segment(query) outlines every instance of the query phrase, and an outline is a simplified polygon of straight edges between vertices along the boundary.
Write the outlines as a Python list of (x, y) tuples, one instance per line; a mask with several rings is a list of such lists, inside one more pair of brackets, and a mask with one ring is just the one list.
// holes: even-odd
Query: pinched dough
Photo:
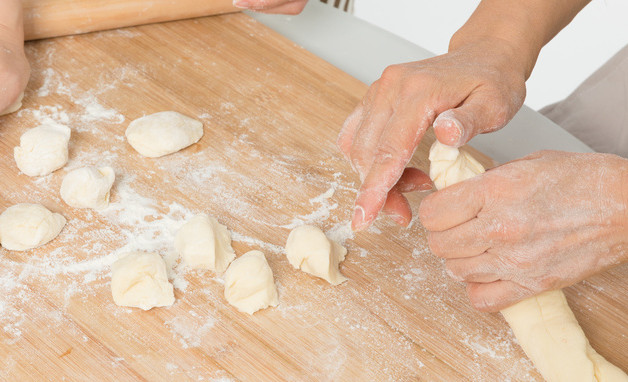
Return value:
[(339, 271), (338, 266), (345, 258), (347, 251), (343, 246), (327, 238), (324, 232), (317, 227), (309, 225), (303, 225), (292, 230), (288, 237), (286, 245), (286, 252), (288, 260), (292, 266), (305, 272), (324, 279), (333, 285), (337, 285), (347, 280)]
[(175, 248), (187, 266), (194, 268), (210, 269), (220, 274), (224, 272), (229, 264), (235, 257), (235, 253), (231, 245), (231, 235), (226, 226), (219, 224), (216, 219), (205, 214), (201, 213), (192, 218), (180, 228), (175, 237)]
[(148, 157), (159, 157), (176, 152), (199, 141), (203, 134), (203, 125), (201, 122), (174, 111), (164, 111), (142, 117), (131, 122), (126, 130), (125, 134), (130, 145), (138, 152), (142, 155)]
[(14, 157), (18, 168), (25, 174), (31, 176), (41, 176), (46, 175), (62, 167), (67, 163), (68, 157), (68, 145), (71, 133), (71, 129), (66, 126), (54, 124), (56, 125), (43, 125), (30, 129), (23, 134), (20, 139), (20, 146), (14, 148)]
[(43, 206), (39, 204), (22, 203), (14, 205), (6, 209), (0, 216), (0, 240), (2, 247), (11, 250), (22, 251), (38, 247), (47, 243), (54, 239), (60, 232), (66, 223), (66, 219), (60, 214), (51, 212)]
[(253, 250), (246, 253), (232, 262), (225, 274), (225, 297), (228, 302), (242, 312), (252, 314), (261, 309), (271, 306), (276, 306), (278, 302), (277, 292), (272, 272), (263, 253), (257, 250)]
[(173, 286), (168, 280), (165, 262), (159, 254), (137, 251), (124, 254), (112, 265), (111, 289), (114, 302), (119, 306), (136, 307), (145, 310), (149, 310), (154, 307), (171, 306), (174, 302)]
[(65, 175), (60, 188), (60, 194), (63, 200), (69, 205), (76, 208), (84, 208), (103, 209), (107, 207), (109, 203), (110, 191), (115, 179), (115, 175), (114, 170), (110, 167), (103, 167), (99, 168), (93, 167), (83, 167), (72, 171)]
[(460, 149), (444, 145), (436, 140), (431, 147), (429, 155), (430, 165), (430, 177), (433, 181), (437, 189), (441, 189), (465, 179), (468, 179), (485, 172), (484, 167), (464, 149)]

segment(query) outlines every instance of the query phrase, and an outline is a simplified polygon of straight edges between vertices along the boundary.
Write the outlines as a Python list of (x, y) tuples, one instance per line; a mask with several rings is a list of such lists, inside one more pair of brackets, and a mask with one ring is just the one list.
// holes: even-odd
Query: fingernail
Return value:
[(362, 206), (356, 206), (354, 210), (354, 214), (352, 222), (352, 230), (355, 231), (359, 231), (365, 228), (366, 224), (365, 219), (365, 212)]
[(444, 144), (456, 147), (462, 145), (466, 138), (466, 133), (463, 128), (461, 122), (452, 114), (454, 113), (449, 110), (440, 114), (436, 119), (433, 125), (439, 129), (439, 140)]
[(247, 1), (241, 1), (235, 0), (233, 3), (234, 6), (240, 8), (248, 8), (252, 5)]
[(395, 214), (392, 214), (388, 215), (394, 222), (404, 227), (407, 227), (410, 221), (408, 220), (404, 217), (400, 215)]

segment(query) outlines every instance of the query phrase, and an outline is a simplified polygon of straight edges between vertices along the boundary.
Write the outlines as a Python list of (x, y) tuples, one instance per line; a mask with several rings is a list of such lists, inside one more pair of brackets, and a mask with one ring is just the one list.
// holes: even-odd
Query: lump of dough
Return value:
[(20, 146), (14, 147), (14, 157), (18, 168), (25, 174), (29, 176), (41, 176), (46, 175), (62, 167), (67, 163), (68, 157), (68, 147), (71, 131), (67, 126), (59, 125), (41, 125), (25, 132), (20, 139)]
[(24, 92), (22, 92), (15, 102), (6, 109), (4, 111), (0, 112), (0, 116), (12, 113), (18, 111), (22, 106), (22, 101), (24, 97)]
[(110, 167), (103, 167), (99, 168), (93, 167), (84, 167), (72, 171), (65, 175), (60, 188), (60, 194), (63, 200), (69, 205), (76, 208), (85, 208), (102, 209), (108, 206), (111, 188), (115, 179), (115, 175), (114, 170)]
[(173, 111), (164, 111), (142, 117), (131, 122), (126, 130), (125, 134), (130, 145), (138, 152), (142, 155), (148, 157), (159, 157), (176, 152), (199, 141), (203, 134), (203, 124), (199, 121)]
[(193, 217), (180, 228), (176, 234), (175, 239), (175, 248), (186, 264), (193, 268), (209, 269), (221, 274), (226, 270), (228, 265), (235, 257), (235, 253), (231, 245), (231, 235), (226, 226), (219, 224), (216, 219), (206, 214), (202, 213)]
[(347, 252), (346, 248), (335, 242), (327, 238), (323, 231), (317, 227), (309, 225), (303, 225), (292, 230), (288, 237), (286, 245), (286, 252), (288, 260), (292, 266), (305, 272), (324, 279), (333, 285), (337, 285), (347, 280), (340, 272), (338, 268), (340, 262), (344, 260)]
[(57, 213), (53, 213), (40, 204), (21, 203), (12, 206), (6, 209), (0, 216), (0, 242), (3, 247), (9, 250), (23, 251), (44, 245), (54, 239), (60, 232), (66, 223), (66, 219), (61, 215)]
[(173, 286), (168, 280), (165, 262), (159, 254), (137, 251), (124, 254), (112, 265), (111, 289), (114, 302), (119, 306), (134, 307), (149, 310), (154, 307), (171, 306), (174, 302)]
[(242, 312), (252, 314), (261, 309), (278, 304), (278, 299), (276, 287), (274, 283), (273, 274), (269, 266), (263, 253), (256, 250), (252, 250), (239, 257), (231, 263), (225, 274), (225, 297), (228, 302)]
[(431, 147), (429, 152), (430, 168), (430, 177), (434, 182), (437, 189), (441, 189), (461, 181), (468, 179), (485, 172), (484, 167), (464, 149), (460, 149), (444, 145), (437, 140)]
[(593, 349), (567, 303), (564, 293), (560, 290), (555, 290), (542, 293), (534, 297), (529, 298), (502, 310), (502, 314), (512, 329), (522, 348), (543, 376), (548, 382), (563, 381), (587, 381), (624, 382), (628, 381), (628, 376), (617, 367), (608, 362)]

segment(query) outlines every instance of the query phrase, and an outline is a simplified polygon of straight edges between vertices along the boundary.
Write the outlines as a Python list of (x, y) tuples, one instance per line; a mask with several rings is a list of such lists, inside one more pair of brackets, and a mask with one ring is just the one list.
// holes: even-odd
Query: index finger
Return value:
[(372, 165), (359, 191), (357, 196), (352, 224), (352, 229), (358, 231), (366, 228), (374, 221), (384, 205), (388, 193), (400, 178), (406, 166), (412, 157), (420, 140), (434, 119), (435, 112), (429, 108), (423, 115), (418, 114), (415, 107), (408, 103), (398, 108), (388, 122), (385, 131), (378, 145)]

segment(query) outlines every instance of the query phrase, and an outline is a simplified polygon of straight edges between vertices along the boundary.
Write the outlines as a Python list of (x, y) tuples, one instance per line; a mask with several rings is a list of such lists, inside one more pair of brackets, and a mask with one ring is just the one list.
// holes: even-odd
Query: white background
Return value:
[[(527, 84), (528, 93), (526, 104), (535, 109), (560, 100), (567, 96), (585, 79), (620, 49), (628, 43), (628, 0), (593, 0), (558, 36), (545, 47)], [(468, 19), (480, 0), (355, 0), (354, 12), (356, 16), (379, 26), (437, 54), (446, 53), (450, 36)]]

